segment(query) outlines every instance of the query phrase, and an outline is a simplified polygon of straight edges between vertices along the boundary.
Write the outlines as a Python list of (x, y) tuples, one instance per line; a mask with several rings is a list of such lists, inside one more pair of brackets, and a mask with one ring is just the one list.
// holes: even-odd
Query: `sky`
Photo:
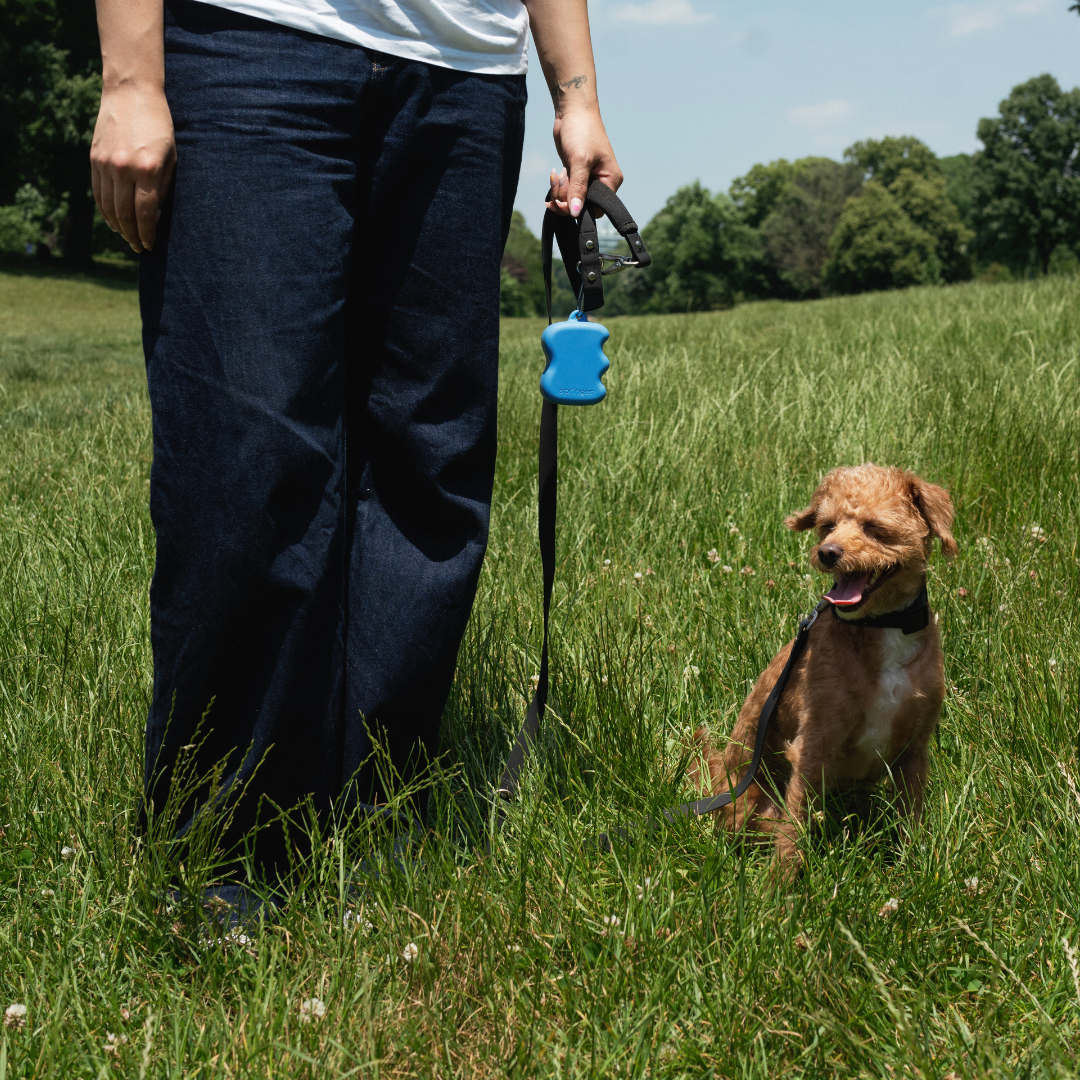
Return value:
[[(1080, 84), (1080, 16), (1068, 10), (1071, 0), (969, 0), (953, 3), (865, 0), (591, 0), (589, 7), (602, 115), (626, 181), (620, 193), (631, 214), (643, 225), (679, 187), (698, 180), (713, 191), (724, 190), (755, 163), (817, 155), (841, 159), (844, 149), (860, 138), (910, 134), (922, 139), (940, 156), (977, 150), (977, 119), (994, 115), (1014, 85), (1048, 72), (1067, 90)], [(558, 160), (551, 137), (552, 106), (535, 53), (531, 48), (524, 155), (516, 205), (539, 236), (547, 175)]]

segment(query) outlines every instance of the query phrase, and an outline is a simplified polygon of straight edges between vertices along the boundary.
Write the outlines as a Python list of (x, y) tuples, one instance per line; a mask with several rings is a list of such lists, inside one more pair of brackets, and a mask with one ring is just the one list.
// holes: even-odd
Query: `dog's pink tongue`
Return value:
[(858, 604), (862, 599), (863, 591), (866, 587), (870, 576), (868, 573), (849, 575), (842, 577), (826, 595), (826, 599), (832, 602), (835, 606), (844, 607)]

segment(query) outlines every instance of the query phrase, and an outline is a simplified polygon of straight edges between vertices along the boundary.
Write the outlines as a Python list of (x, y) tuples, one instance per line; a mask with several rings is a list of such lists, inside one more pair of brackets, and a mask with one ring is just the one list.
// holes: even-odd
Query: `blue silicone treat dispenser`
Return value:
[(601, 324), (588, 321), (585, 315), (575, 310), (566, 322), (550, 324), (542, 334), (542, 346), (548, 361), (540, 380), (541, 395), (553, 404), (588, 405), (602, 401), (608, 392), (600, 379), (611, 364), (601, 348), (609, 336), (609, 330)]

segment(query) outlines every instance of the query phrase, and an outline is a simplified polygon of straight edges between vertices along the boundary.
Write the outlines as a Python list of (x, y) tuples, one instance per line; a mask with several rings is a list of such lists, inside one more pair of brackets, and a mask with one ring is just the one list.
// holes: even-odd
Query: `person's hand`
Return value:
[(176, 158), (175, 138), (171, 114), (162, 89), (124, 85), (103, 93), (90, 153), (93, 191), (96, 203), (109, 227), (122, 235), (136, 253), (151, 250), (155, 241), (157, 222), (172, 179)]
[(553, 134), (557, 150), (565, 166), (560, 174), (551, 173), (549, 198), (545, 205), (559, 214), (579, 217), (590, 180), (598, 179), (616, 192), (621, 185), (623, 178), (597, 108), (569, 110), (556, 117)]

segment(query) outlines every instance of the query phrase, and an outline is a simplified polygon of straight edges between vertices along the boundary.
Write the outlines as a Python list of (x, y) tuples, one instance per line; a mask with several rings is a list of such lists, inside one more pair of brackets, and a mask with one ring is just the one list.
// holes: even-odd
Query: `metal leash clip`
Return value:
[[(598, 252), (598, 257), (601, 264), (601, 275), (606, 276), (618, 273), (629, 267), (637, 267), (641, 265), (639, 261), (629, 256), (624, 256), (611, 253)], [(581, 272), (581, 262), (576, 265), (580, 275)]]
[(628, 267), (640, 267), (640, 262), (632, 257), (600, 252), (599, 256), (601, 263), (601, 274), (606, 276), (619, 273)]

